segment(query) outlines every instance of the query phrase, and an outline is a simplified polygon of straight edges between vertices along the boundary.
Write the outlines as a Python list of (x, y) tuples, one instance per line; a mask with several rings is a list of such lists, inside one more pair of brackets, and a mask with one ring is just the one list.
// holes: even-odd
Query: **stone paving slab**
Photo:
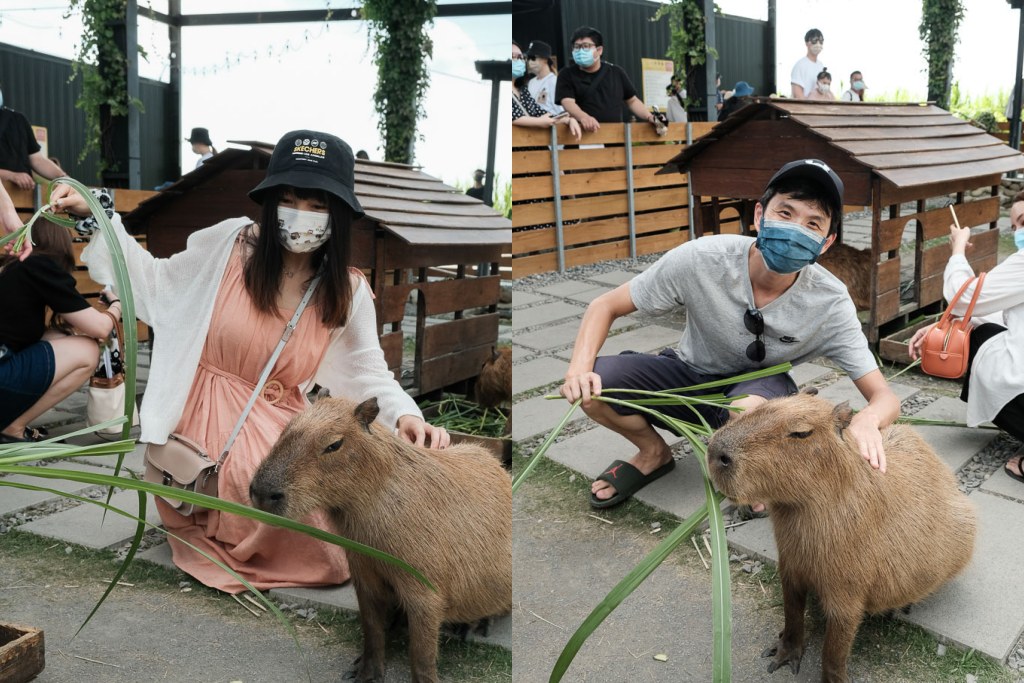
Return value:
[(979, 488), (983, 491), (999, 495), (1024, 503), (1024, 483), (1011, 478), (1005, 471), (1004, 467), (1000, 466)]
[(586, 277), (590, 280), (610, 285), (617, 286), (629, 281), (636, 277), (637, 273), (623, 270), (618, 270)]
[[(0, 516), (6, 515), (20, 511), (32, 506), (59, 500), (60, 496), (46, 492), (29, 490), (12, 487), (5, 487), (0, 490)], [(84, 483), (59, 479), (49, 479), (20, 474), (3, 477), (0, 481), (20, 483), (49, 488), (68, 493), (78, 493), (94, 485)], [(103, 474), (109, 474), (108, 470), (98, 467), (71, 462), (54, 463), (50, 467)]]
[(594, 287), (571, 295), (566, 298), (585, 304), (590, 303), (599, 296), (611, 290), (611, 287)]
[(594, 288), (594, 284), (583, 280), (569, 280), (542, 287), (535, 290), (551, 296), (566, 297)]
[[(78, 414), (65, 411), (55, 408), (44, 413), (31, 422), (31, 426), (38, 427), (44, 427), (57, 424), (61, 424), (80, 419)], [(63, 403), (59, 405), (63, 406)]]
[[(849, 377), (843, 377), (831, 385), (821, 390), (818, 395), (835, 404), (848, 400), (852, 409), (859, 410), (865, 407), (867, 403), (854, 383)], [(919, 392), (917, 387), (890, 382), (889, 387), (901, 402)]]
[(512, 394), (516, 395), (522, 392), (549, 384), (563, 379), (568, 365), (564, 360), (548, 356), (544, 356), (524, 363), (513, 366), (512, 377)]
[(937, 399), (914, 414), (914, 417), (936, 420), (954, 421), (964, 423), (966, 422), (967, 404), (961, 401), (957, 398), (942, 396)]
[(1015, 589), (1020, 580), (1020, 569), (1024, 564), (1024, 546), (1020, 542), (1020, 529), (1024, 527), (1024, 506), (983, 492), (970, 495), (978, 510), (979, 526), (973, 561), (962, 574), (927, 599), (913, 607), (909, 615), (901, 617), (949, 640), (962, 647), (975, 649), (1003, 663), (1024, 631), (1024, 592)]
[[(614, 459), (627, 460), (635, 453), (635, 447), (623, 437), (599, 426), (557, 443), (548, 450), (547, 457), (576, 471), (591, 479), (596, 479)], [(676, 456), (676, 466), (674, 470), (644, 488), (635, 495), (638, 500), (682, 518), (687, 517), (705, 502), (704, 492), (700, 467), (692, 455), (680, 452)], [(658, 430), (671, 446), (678, 444), (682, 438), (664, 431)], [(581, 505), (589, 506), (589, 502), (581, 501)]]
[[(678, 343), (680, 336), (680, 331), (660, 326), (652, 325), (627, 331), (607, 338), (600, 350), (599, 355), (604, 356), (612, 356), (628, 350), (644, 353), (651, 352), (657, 352), (666, 347), (672, 347)], [(572, 347), (555, 354), (560, 357), (570, 361), (572, 354)]]
[[(95, 505), (84, 503), (78, 506), (59, 512), (20, 526), (20, 530), (96, 549), (110, 548), (129, 540), (134, 535), (136, 525), (132, 520), (117, 514), (107, 512), (105, 521), (103, 517), (105, 509)], [(126, 490), (114, 494), (109, 504), (133, 513), (138, 511), (138, 496), (136, 492)], [(147, 510), (146, 520), (154, 524), (160, 524), (160, 518), (151, 500)]]
[[(125, 454), (122, 466), (140, 475), (144, 470), (144, 452), (147, 444), (137, 443), (133, 451)], [(101, 467), (112, 468), (116, 465), (118, 455), (88, 455), (74, 458), (74, 461), (93, 464)], [(77, 437), (73, 437), (67, 441), (76, 445), (91, 445), (105, 440), (92, 434)]]
[(789, 373), (793, 379), (797, 386), (803, 386), (833, 372), (830, 368), (808, 362), (804, 362), (794, 367)]
[(991, 441), (998, 436), (998, 432), (994, 430), (983, 430), (958, 427), (920, 426), (913, 427), (937, 453), (940, 457), (952, 470), (957, 471), (970, 460)]
[[(513, 289), (512, 296), (512, 306), (515, 307), (534, 303), (545, 300), (548, 297), (541, 296), (529, 291), (518, 289)], [(515, 315), (513, 311), (513, 316)]]
[[(298, 587), (271, 589), (269, 595), (281, 604), (294, 603), (310, 606), (358, 613), (358, 604), (354, 589), (350, 582), (340, 586), (312, 587)], [(511, 649), (511, 615), (505, 615), (492, 619), (486, 636), (472, 631), (466, 637), (472, 641)], [(162, 543), (139, 553), (137, 558), (181, 572), (173, 563), (169, 544)], [(183, 577), (188, 576), (182, 572)]]
[[(566, 346), (574, 343), (580, 326), (580, 321), (575, 319), (564, 323), (547, 327), (527, 333), (513, 331), (513, 349), (520, 345), (534, 349), (545, 350)], [(623, 317), (614, 321), (610, 329), (615, 330), (636, 324), (636, 321), (627, 317)], [(514, 323), (519, 326), (518, 319)]]
[(534, 306), (513, 312), (513, 324), (515, 328), (521, 329), (557, 321), (567, 318), (575, 318), (583, 314), (585, 309), (580, 306), (561, 301), (557, 301)]
[[(542, 396), (538, 396), (513, 405), (513, 420), (512, 437), (515, 442), (540, 434), (546, 434), (559, 423), (571, 405), (563, 400), (547, 400)], [(570, 422), (586, 418), (585, 412), (578, 408), (574, 411)]]

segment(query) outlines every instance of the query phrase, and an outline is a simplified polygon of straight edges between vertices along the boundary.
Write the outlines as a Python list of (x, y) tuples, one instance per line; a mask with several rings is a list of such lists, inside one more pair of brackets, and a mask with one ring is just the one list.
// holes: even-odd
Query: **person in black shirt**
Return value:
[(584, 131), (591, 132), (598, 130), (601, 122), (617, 123), (623, 121), (622, 108), (624, 103), (637, 119), (655, 124), (655, 117), (637, 96), (636, 91), (625, 72), (618, 66), (602, 61), (603, 47), (603, 37), (597, 29), (583, 26), (574, 31), (571, 40), (574, 65), (559, 71), (556, 87), (556, 99), (581, 125)]
[(32, 175), (33, 171), (46, 179), (51, 180), (66, 175), (64, 171), (44, 154), (26, 117), (22, 114), (3, 105), (3, 93), (0, 89), (0, 178), (10, 182), (20, 189), (32, 189), (36, 186)]
[(473, 174), (473, 179), (474, 183), (472, 187), (468, 188), (465, 193), (466, 194), (482, 201), (484, 200), (484, 187), (483, 183), (485, 176), (485, 171), (481, 169), (476, 169)]
[[(40, 218), (32, 227), (32, 237), (37, 247), (23, 262), (13, 255), (0, 254), (0, 289), (4, 294), (4, 315), (0, 317), (0, 443), (28, 441), (28, 424), (75, 391), (91, 376), (98, 362), (99, 350), (95, 340), (109, 336), (121, 313), (121, 301), (113, 299), (105, 313), (92, 308), (76, 289), (72, 273), (74, 262), (70, 234), (67, 229)], [(68, 335), (46, 326), (46, 308), (58, 314), (81, 334)]]

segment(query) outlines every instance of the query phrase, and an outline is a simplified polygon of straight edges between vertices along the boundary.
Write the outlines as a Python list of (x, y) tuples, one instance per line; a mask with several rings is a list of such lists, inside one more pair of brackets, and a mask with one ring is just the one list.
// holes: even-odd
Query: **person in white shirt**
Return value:
[(534, 101), (546, 112), (552, 115), (563, 113), (564, 108), (557, 103), (555, 97), (555, 91), (557, 80), (557, 71), (550, 46), (542, 41), (531, 41), (527, 51), (527, 69), (534, 76), (527, 83), (527, 88)]
[(795, 63), (791, 73), (791, 98), (796, 99), (805, 99), (809, 98), (815, 86), (818, 74), (827, 69), (827, 68), (818, 58), (823, 48), (823, 35), (819, 29), (811, 29), (805, 35), (806, 55)]
[[(1013, 198), (1010, 213), (1014, 240), (1017, 250), (988, 273), (979, 293), (971, 321), (974, 326), (970, 339), (968, 367), (963, 380), (961, 399), (967, 402), (967, 424), (972, 427), (990, 421), (1020, 441), (1024, 441), (1024, 289), (1020, 286), (1024, 278), (1024, 191)], [(965, 255), (971, 234), (970, 227), (960, 228), (950, 225), (951, 255), (944, 271), (944, 296), (949, 301), (966, 281), (975, 275)], [(1005, 473), (1013, 479), (1024, 482), (1024, 447), (1006, 462)], [(911, 360), (920, 357), (923, 340), (932, 325), (919, 330), (911, 339), (908, 349)], [(975, 291), (975, 284), (970, 284), (953, 310), (955, 315), (963, 315)]]
[(685, 100), (687, 96), (686, 90), (683, 86), (679, 76), (673, 76), (670, 84), (666, 89), (668, 97), (667, 104), (667, 115), (669, 122), (687, 122), (687, 114), (685, 106)]
[(850, 74), (850, 86), (843, 94), (841, 98), (844, 101), (860, 102), (864, 101), (865, 93), (867, 87), (863, 79), (863, 74), (859, 71), (855, 71)]
[(192, 128), (191, 135), (185, 140), (191, 143), (193, 152), (200, 156), (194, 168), (198, 168), (216, 153), (216, 151), (209, 134), (208, 129), (200, 127)]

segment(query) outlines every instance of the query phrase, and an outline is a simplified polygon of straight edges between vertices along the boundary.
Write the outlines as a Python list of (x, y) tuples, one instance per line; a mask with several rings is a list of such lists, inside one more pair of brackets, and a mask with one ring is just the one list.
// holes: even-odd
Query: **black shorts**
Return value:
[[(703, 374), (681, 359), (673, 349), (665, 348), (657, 355), (626, 351), (616, 356), (603, 356), (596, 359), (594, 372), (601, 377), (602, 395), (612, 398), (632, 399), (639, 396), (626, 393), (616, 394), (613, 389), (636, 389), (652, 391), (664, 391), (724, 379), (729, 376)], [(723, 394), (732, 397), (750, 394), (769, 399), (794, 394), (799, 390), (789, 373), (780, 373), (768, 377), (686, 393), (685, 395)], [(669, 416), (694, 424), (701, 424), (693, 410), (697, 410), (712, 427), (717, 428), (727, 421), (729, 411), (724, 408), (703, 405), (697, 406), (663, 405), (651, 407)], [(624, 415), (640, 414), (653, 426), (667, 428), (665, 424), (653, 416), (628, 406), (609, 404), (617, 413)]]

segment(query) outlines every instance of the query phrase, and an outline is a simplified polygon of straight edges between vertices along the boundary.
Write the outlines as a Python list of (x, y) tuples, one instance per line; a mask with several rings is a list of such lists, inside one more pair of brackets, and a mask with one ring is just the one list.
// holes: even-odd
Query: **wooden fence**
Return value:
[[(667, 161), (685, 149), (688, 131), (691, 141), (713, 128), (713, 123), (670, 124), (667, 136), (658, 137), (650, 124), (604, 124), (594, 133), (585, 134), (578, 146), (562, 125), (557, 127), (557, 144), (566, 148), (552, 152), (553, 130), (513, 127), (513, 213), (513, 277), (668, 250), (690, 239), (690, 198), (685, 174), (655, 175)], [(723, 232), (739, 232), (738, 212), (728, 209), (721, 216)]]

